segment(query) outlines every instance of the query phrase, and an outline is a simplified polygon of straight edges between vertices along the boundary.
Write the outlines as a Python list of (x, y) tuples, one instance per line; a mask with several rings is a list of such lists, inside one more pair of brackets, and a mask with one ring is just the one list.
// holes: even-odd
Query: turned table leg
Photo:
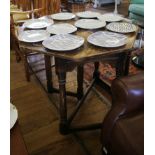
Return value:
[(126, 57), (125, 68), (124, 74), (126, 77), (129, 73), (130, 62), (131, 56), (131, 52), (132, 51), (128, 52)]
[(99, 62), (95, 62), (94, 64), (95, 68), (94, 70), (93, 77), (96, 81), (97, 79), (98, 81), (100, 73), (99, 72)]
[(78, 84), (77, 89), (77, 97), (79, 101), (83, 96), (83, 77), (84, 79), (83, 75), (84, 77), (83, 70), (84, 72), (83, 65), (79, 65), (77, 68), (77, 86)]
[(51, 57), (47, 55), (44, 55), (45, 65), (46, 76), (47, 84), (47, 90), (50, 94), (52, 91), (53, 85), (52, 81), (52, 77), (51, 64)]
[(120, 56), (119, 57), (116, 64), (116, 76), (117, 78), (123, 76), (125, 74), (124, 71), (124, 65), (126, 58), (126, 54), (122, 53), (118, 55)]
[(61, 134), (66, 134), (68, 133), (68, 129), (67, 116), (67, 111), (66, 96), (66, 72), (57, 72), (59, 84), (59, 88), (60, 102), (59, 108), (60, 114), (60, 124), (59, 129)]

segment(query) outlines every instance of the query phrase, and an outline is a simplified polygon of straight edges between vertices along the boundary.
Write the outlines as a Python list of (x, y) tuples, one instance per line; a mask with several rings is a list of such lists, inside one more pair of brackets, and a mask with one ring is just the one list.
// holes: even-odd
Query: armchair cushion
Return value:
[[(130, 116), (123, 118), (119, 120), (118, 121), (114, 127), (111, 134), (110, 144), (108, 150), (112, 151), (110, 152), (111, 154), (126, 155), (143, 155), (144, 153), (144, 114), (143, 112), (139, 112), (139, 113), (132, 116), (132, 117)], [(112, 144), (113, 148), (109, 148)]]
[(130, 3), (133, 4), (144, 4), (144, 0), (130, 0)]
[(142, 4), (130, 4), (129, 9), (129, 11), (135, 14), (142, 16), (144, 16), (144, 5)]

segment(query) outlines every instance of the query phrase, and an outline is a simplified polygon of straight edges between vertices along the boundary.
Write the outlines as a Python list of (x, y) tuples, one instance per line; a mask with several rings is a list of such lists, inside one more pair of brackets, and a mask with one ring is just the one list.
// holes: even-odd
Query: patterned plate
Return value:
[(100, 15), (102, 15), (100, 13), (91, 11), (85, 11), (83, 12), (78, 12), (76, 15), (81, 18), (96, 18)]
[(24, 27), (31, 29), (38, 29), (45, 28), (53, 24), (54, 23), (53, 20), (49, 19), (29, 19), (31, 20), (27, 20), (24, 24), (23, 23)]
[(106, 27), (108, 30), (121, 33), (128, 33), (133, 32), (137, 30), (137, 26), (133, 24), (124, 22), (112, 22), (114, 23), (109, 23)]
[(102, 47), (109, 47), (107, 48), (119, 47), (125, 45), (127, 42), (127, 37), (125, 35), (111, 32), (105, 31), (100, 31), (96, 32), (90, 35), (87, 39), (88, 42), (94, 45)]
[(20, 41), (31, 43), (39, 42), (44, 40), (50, 36), (50, 34), (45, 30), (26, 30), (28, 31), (23, 31), (19, 34), (18, 39)]
[(58, 34), (60, 35), (56, 35), (52, 36), (49, 38), (43, 41), (43, 46), (51, 50), (58, 51), (70, 51), (78, 48), (84, 44), (84, 38), (82, 38), (82, 37), (70, 34)]
[(104, 27), (106, 24), (106, 22), (105, 21), (101, 21), (96, 19), (81, 19), (77, 21), (76, 21), (74, 25), (77, 27), (85, 29), (96, 29)]
[(123, 20), (123, 16), (122, 18), (120, 15), (112, 13), (108, 13), (98, 16), (98, 19), (102, 21), (113, 22), (115, 22)]
[(55, 24), (48, 27), (47, 26), (47, 31), (52, 34), (65, 34), (72, 33), (78, 30), (77, 29), (75, 26), (74, 26), (70, 24), (66, 23), (62, 23), (58, 24)]
[(65, 12), (63, 13), (57, 13), (50, 16), (55, 20), (69, 20), (75, 18), (75, 15), (72, 13)]

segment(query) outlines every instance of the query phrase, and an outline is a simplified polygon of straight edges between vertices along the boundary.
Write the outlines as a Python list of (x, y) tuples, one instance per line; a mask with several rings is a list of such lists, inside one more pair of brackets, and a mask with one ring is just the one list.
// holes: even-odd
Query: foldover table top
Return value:
[[(91, 34), (98, 31), (106, 31), (106, 28), (104, 28), (93, 30), (87, 30), (78, 28), (78, 30), (73, 34), (83, 37), (85, 40), (84, 45), (77, 49), (72, 51), (69, 51), (61, 52), (49, 50), (44, 47), (43, 46), (41, 42), (39, 43), (27, 43), (21, 42), (19, 43), (19, 47), (23, 50), (27, 52), (31, 51), (32, 52), (37, 52), (51, 56), (55, 56), (56, 58), (60, 58), (77, 62), (93, 60), (94, 59), (95, 61), (98, 57), (105, 56), (105, 57), (113, 54), (117, 54), (123, 52), (127, 52), (133, 49), (134, 41), (135, 41), (138, 30), (138, 26), (136, 32), (134, 32), (126, 34), (127, 38), (127, 44), (123, 46), (115, 48), (105, 48), (96, 46), (91, 44), (87, 42), (87, 37)], [(76, 20), (75, 18), (74, 20), (69, 20), (64, 22), (67, 23), (69, 23), (74, 25), (74, 23)], [(58, 21), (55, 21), (55, 23), (58, 23)], [(62, 24), (62, 21), (61, 22)]]

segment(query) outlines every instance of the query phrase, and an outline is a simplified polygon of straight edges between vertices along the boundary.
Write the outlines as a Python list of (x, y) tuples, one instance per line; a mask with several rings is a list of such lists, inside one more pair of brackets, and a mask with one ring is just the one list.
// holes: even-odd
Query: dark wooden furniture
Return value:
[[(47, 77), (48, 92), (52, 93), (53, 92), (59, 92), (60, 96), (60, 104), (58, 108), (60, 113), (60, 131), (62, 134), (66, 134), (73, 131), (76, 131), (92, 129), (96, 129), (101, 127), (101, 123), (85, 126), (77, 126), (75, 127), (71, 126), (71, 123), (80, 108), (84, 102), (84, 101), (94, 84), (96, 82), (100, 84), (102, 83), (104, 87), (108, 90), (110, 90), (110, 87), (104, 84), (103, 83), (99, 78), (99, 74), (98, 70), (99, 66), (99, 61), (103, 61), (109, 59), (111, 59), (115, 57), (117, 60), (116, 67), (116, 71), (117, 77), (128, 74), (128, 70), (129, 64), (130, 54), (133, 49), (133, 44), (135, 40), (137, 32), (133, 33), (127, 34), (128, 38), (128, 41), (126, 45), (118, 48), (102, 48), (89, 44), (86, 40), (88, 36), (94, 32), (95, 31), (78, 29), (78, 31), (74, 34), (76, 34), (85, 38), (85, 42), (83, 46), (77, 50), (65, 52), (59, 52), (51, 51), (47, 49), (44, 48), (41, 43), (31, 45), (33, 44), (20, 43), (20, 48), (24, 53), (28, 53), (30, 51), (43, 53), (45, 56), (46, 75)], [(84, 93), (83, 89), (83, 66), (85, 63), (89, 63), (90, 62), (94, 62), (95, 66), (94, 77), (90, 85)], [(67, 72), (73, 71), (77, 66), (77, 80), (78, 84), (77, 93), (67, 92), (66, 91), (66, 76)], [(50, 65), (50, 60), (51, 56), (54, 56), (55, 60), (56, 73), (58, 77), (59, 85), (59, 90), (56, 90), (52, 85), (52, 76), (50, 68), (51, 64)], [(78, 100), (76, 109), (75, 110), (69, 117), (67, 113), (67, 108), (66, 95), (76, 96)], [(71, 21), (66, 21), (73, 24), (74, 23), (76, 19)], [(105, 30), (105, 28), (104, 28), (100, 30)]]
[(102, 135), (101, 139), (103, 148), (102, 149), (109, 155), (143, 155), (144, 153), (144, 74), (143, 72), (135, 75), (125, 77), (117, 79), (114, 80), (111, 87), (112, 91), (112, 99), (113, 97), (112, 107), (108, 114), (106, 116), (103, 123), (102, 128)]
[(11, 129), (10, 134), (10, 155), (28, 155), (28, 152), (25, 145), (20, 129), (18, 122), (16, 122), (15, 126)]
[(82, 1), (68, 0), (68, 10), (71, 12), (80, 12), (85, 11), (86, 3), (87, 2)]

